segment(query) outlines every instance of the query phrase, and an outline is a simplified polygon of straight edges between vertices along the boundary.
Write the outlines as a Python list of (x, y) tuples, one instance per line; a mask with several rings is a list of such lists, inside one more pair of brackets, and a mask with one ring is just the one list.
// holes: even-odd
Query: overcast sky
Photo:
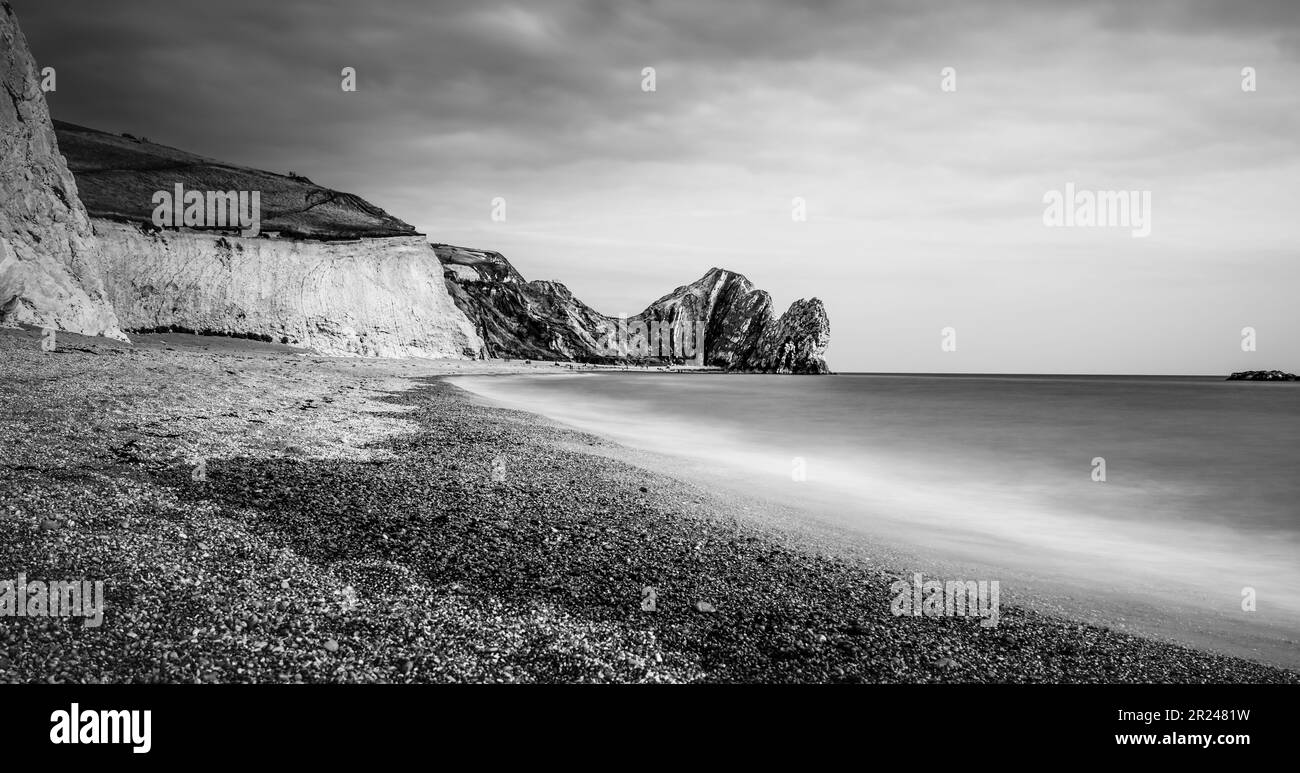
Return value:
[[(58, 91), (48, 96), (54, 117), (113, 132), (125, 131), (225, 161), (307, 175), (319, 184), (359, 194), (439, 241), (502, 251), (529, 279), (559, 279), (599, 312), (632, 313), (715, 265), (737, 271), (773, 294), (779, 312), (799, 296), (823, 299), (832, 322), (831, 367), (841, 371), (1216, 373), (1243, 369), (1300, 368), (1300, 2), (1115, 1), (1111, 2), (723, 2), (267, 1), (11, 0), (40, 64), (58, 70)], [(1151, 193), (1151, 234), (1134, 239), (1129, 228), (1047, 228), (1043, 195), (1069, 183), (1081, 190), (1137, 190)], [(357, 68), (357, 92), (342, 92), (340, 69)], [(1241, 352), (1241, 329), (1256, 328), (1258, 352)], [(942, 352), (940, 330), (955, 328), (957, 351)], [(1255, 67), (1256, 92), (1242, 91), (1243, 67)], [(807, 201), (806, 223), (790, 217), (795, 196)], [(506, 222), (490, 219), (495, 196), (506, 200)], [(642, 91), (644, 67), (656, 68), (656, 91)], [(940, 88), (945, 67), (956, 69), (956, 91)]]

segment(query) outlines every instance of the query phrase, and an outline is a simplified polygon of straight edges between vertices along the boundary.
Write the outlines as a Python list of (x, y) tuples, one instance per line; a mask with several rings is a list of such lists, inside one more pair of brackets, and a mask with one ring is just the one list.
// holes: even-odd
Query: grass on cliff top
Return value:
[(58, 144), (77, 182), (79, 196), (92, 216), (151, 225), (154, 193), (161, 190), (172, 191), (178, 182), (188, 190), (213, 191), (261, 191), (261, 230), (293, 237), (328, 240), (417, 235), (414, 227), (391, 216), (379, 208), (354, 195), (324, 188), (301, 176), (290, 176), (232, 165), (127, 135), (119, 136), (55, 120)]

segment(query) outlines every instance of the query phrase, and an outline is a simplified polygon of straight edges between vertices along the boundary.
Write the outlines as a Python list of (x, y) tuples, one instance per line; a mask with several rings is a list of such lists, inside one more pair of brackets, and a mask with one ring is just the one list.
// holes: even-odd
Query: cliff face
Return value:
[[(325, 354), (394, 357), (475, 357), (483, 347), (474, 327), (449, 296), (440, 264), (415, 229), (356, 196), (323, 188), (299, 176), (286, 176), (229, 165), (149, 142), (56, 122), (55, 127), (70, 167), (78, 176), (104, 261), (104, 289), (127, 332), (181, 331), (253, 338), (310, 347)], [(152, 222), (154, 191), (171, 191), (178, 184), (188, 191), (259, 191), (261, 199), (260, 236), (241, 237), (241, 227), (158, 229)]]
[(454, 306), (426, 241), (419, 236), (327, 242), (286, 239), (248, 238), (190, 230), (152, 230), (128, 223), (96, 219), (95, 224), (107, 265), (107, 291), (126, 330), (140, 332), (176, 330), (254, 338), (311, 347), (324, 353), (390, 357), (474, 357), (482, 346), (468, 319)]
[(772, 317), (770, 296), (765, 292), (756, 289), (747, 278), (734, 272), (713, 268), (697, 281), (678, 288), (654, 302), (648, 309), (630, 319), (649, 325), (658, 322), (693, 330), (702, 329), (704, 333), (704, 364), (731, 370), (749, 370), (765, 329)]
[(103, 270), (87, 213), (79, 199), (76, 183), (62, 159), (39, 80), (39, 73), (11, 8), (6, 4), (0, 7), (0, 79), (5, 93), (0, 95), (0, 324), (29, 324), (124, 339), (117, 319), (104, 294), (102, 282)]
[(603, 349), (605, 318), (575, 298), (564, 285), (553, 282), (527, 282), (499, 253), (472, 250), (437, 243), (433, 247), (437, 259), (443, 263), (448, 289), (454, 302), (471, 320), (488, 356), (540, 359), (566, 359), (605, 362), (610, 354)]
[(751, 351), (743, 366), (745, 370), (770, 373), (803, 374), (825, 374), (830, 372), (824, 360), (824, 353), (829, 341), (829, 321), (822, 302), (816, 298), (795, 301), (784, 315), (765, 326), (758, 346)]
[[(829, 320), (819, 299), (797, 301), (780, 319), (773, 318), (771, 297), (740, 274), (715, 267), (691, 284), (681, 286), (625, 321), (599, 314), (574, 297), (563, 284), (525, 280), (501, 255), (435, 244), (454, 300), (474, 322), (492, 356), (613, 363), (641, 358), (652, 362), (685, 361), (736, 371), (811, 374), (830, 373), (823, 356), (829, 340)], [(669, 341), (648, 354), (636, 344), (648, 339), (652, 350), (656, 340)]]
[(695, 283), (680, 287), (657, 301), (635, 318), (650, 326), (653, 322), (668, 323), (671, 328), (699, 329), (704, 331), (704, 364), (737, 371), (794, 374), (825, 374), (831, 372), (823, 359), (829, 340), (829, 321), (820, 299), (798, 300), (778, 320), (773, 317), (770, 294), (756, 288), (742, 275), (714, 267)]

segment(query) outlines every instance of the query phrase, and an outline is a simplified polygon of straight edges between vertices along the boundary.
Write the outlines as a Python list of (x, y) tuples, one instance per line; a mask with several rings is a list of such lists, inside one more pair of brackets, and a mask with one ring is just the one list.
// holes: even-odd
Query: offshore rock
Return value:
[(1268, 371), (1259, 370), (1261, 371), (1252, 371), (1234, 372), (1225, 380), (1232, 381), (1237, 381), (1241, 380), (1250, 381), (1296, 381), (1298, 376), (1278, 370)]

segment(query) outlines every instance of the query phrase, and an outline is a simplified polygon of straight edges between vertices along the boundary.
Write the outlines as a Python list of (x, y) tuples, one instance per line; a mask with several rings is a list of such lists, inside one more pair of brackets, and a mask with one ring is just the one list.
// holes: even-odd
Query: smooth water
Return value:
[[(675, 470), (723, 488), (785, 501), (871, 537), (914, 548), (938, 558), (1045, 579), (1083, 595), (1121, 597), (1169, 612), (1169, 620), (1148, 619), (1164, 632), (1195, 629), (1246, 640), (1265, 627), (1272, 643), (1242, 645), (1270, 660), (1289, 660), (1269, 649), (1293, 650), (1300, 635), (1300, 384), (1227, 382), (1215, 378), (847, 375), (810, 377), (641, 373), (601, 373), (576, 375), (463, 377), (454, 382), (493, 401), (539, 413), (629, 445), (689, 462)], [(1254, 588), (1255, 612), (1241, 610), (1246, 588)], [(1105, 481), (1096, 480), (1099, 458), (1104, 459)]]

